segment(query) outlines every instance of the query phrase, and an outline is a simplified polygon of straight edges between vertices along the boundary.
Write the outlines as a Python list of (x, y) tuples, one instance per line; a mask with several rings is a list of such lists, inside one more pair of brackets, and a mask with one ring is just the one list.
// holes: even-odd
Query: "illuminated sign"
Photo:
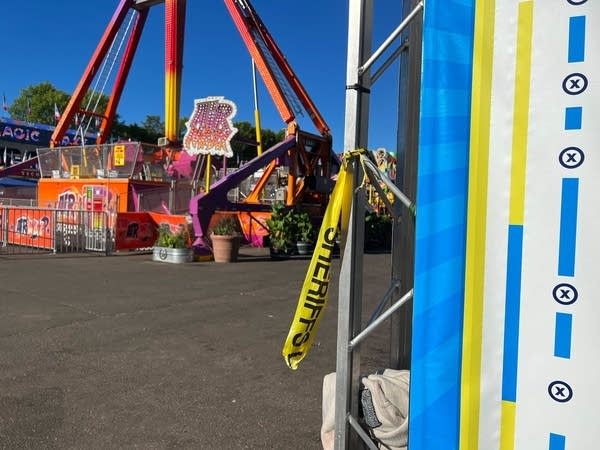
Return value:
[(190, 118), (186, 124), (187, 130), (183, 140), (183, 147), (190, 155), (207, 154), (230, 157), (234, 156), (231, 148), (230, 141), (237, 131), (233, 126), (232, 120), (237, 110), (236, 106), (232, 101), (224, 99), (224, 97), (209, 97), (202, 99), (196, 99), (194, 102), (194, 109)]

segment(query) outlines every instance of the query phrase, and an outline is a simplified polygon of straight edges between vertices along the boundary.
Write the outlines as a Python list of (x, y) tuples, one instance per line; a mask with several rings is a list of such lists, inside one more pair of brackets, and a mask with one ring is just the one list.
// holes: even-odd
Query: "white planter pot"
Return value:
[(182, 263), (191, 262), (193, 259), (193, 250), (186, 248), (183, 249), (177, 248), (155, 247), (153, 249), (153, 254), (152, 261), (175, 263)]

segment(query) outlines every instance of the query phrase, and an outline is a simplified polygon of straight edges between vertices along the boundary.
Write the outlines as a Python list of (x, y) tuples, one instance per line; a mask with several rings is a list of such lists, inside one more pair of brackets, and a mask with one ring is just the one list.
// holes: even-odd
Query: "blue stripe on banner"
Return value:
[(572, 314), (564, 313), (556, 313), (555, 328), (555, 333), (554, 356), (569, 359), (571, 355), (572, 318)]
[(562, 435), (551, 433), (550, 432), (549, 443), (549, 450), (565, 450), (566, 446), (566, 437)]
[[(465, 244), (464, 223), (462, 223), (433, 234), (420, 238), (417, 236), (416, 246), (421, 246), (424, 248), (435, 249), (422, 257), (415, 261), (415, 267), (414, 272), (416, 276), (429, 271), (439, 265), (452, 260), (465, 249)], [(432, 218), (440, 215), (433, 213)], [(423, 234), (419, 231), (415, 234), (419, 235)], [(424, 218), (424, 215), (419, 216)]]
[(517, 376), (519, 331), (521, 284), (522, 261), (523, 225), (509, 225), (508, 236), (507, 265), (505, 311), (504, 340), (503, 368), (502, 381), (502, 400), (516, 402), (516, 388)]
[[(420, 204), (428, 204), (454, 197), (461, 194), (463, 186), (455, 182), (458, 179), (464, 179), (467, 175), (467, 170), (464, 166), (460, 168), (434, 174), (423, 175), (421, 178), (423, 181), (423, 186), (419, 192)], [(466, 208), (466, 200), (465, 205)]]
[(464, 141), (458, 141), (432, 146), (420, 146), (418, 151), (426, 152), (435, 151), (437, 158), (433, 159), (429, 158), (426, 161), (424, 157), (423, 165), (418, 168), (421, 176), (430, 175), (436, 173), (439, 167), (443, 167), (447, 170), (453, 170), (466, 167), (465, 161), (456, 158), (457, 151), (459, 151), (464, 145)]
[(444, 224), (441, 224), (437, 222), (431, 222), (426, 224), (420, 229), (420, 233), (424, 235), (429, 235), (438, 233), (442, 231), (446, 228), (453, 228), (460, 225), (462, 222), (457, 213), (461, 211), (466, 214), (467, 205), (463, 196), (459, 194), (457, 195), (428, 203), (420, 206), (420, 214), (423, 213), (429, 214), (433, 210), (440, 211), (442, 215), (447, 215), (450, 217), (454, 217), (455, 221), (451, 220)]
[[(470, 97), (466, 97), (463, 90), (440, 88), (433, 88), (434, 93), (444, 96), (440, 99), (433, 97), (427, 91), (433, 89), (423, 87), (421, 91), (423, 95), (423, 102), (420, 107), (421, 109), (421, 115), (423, 118), (436, 117), (442, 115), (450, 117), (456, 116), (457, 105), (463, 105), (468, 108)], [(462, 111), (463, 107), (460, 108)]]
[(582, 107), (567, 107), (565, 110), (565, 130), (578, 130), (582, 128)]
[[(464, 50), (471, 50), (473, 27), (474, 23), (473, 18), (473, 0), (441, 0), (443, 7), (426, 17), (428, 28), (436, 34), (441, 31), (445, 31), (462, 33), (469, 39), (463, 43), (459, 46), (451, 47), (459, 51)], [(430, 54), (433, 55), (438, 54), (440, 47), (432, 47)], [(424, 10), (431, 9), (431, 0)], [(447, 46), (452, 46), (454, 43), (446, 43)]]
[[(455, 450), (459, 448), (450, 444), (456, 437), (453, 432), (454, 427), (447, 423), (448, 418), (445, 413), (448, 404), (453, 404), (460, 401), (460, 386), (452, 385), (448, 390), (444, 391), (436, 398), (432, 398), (428, 399), (428, 409), (424, 411), (415, 411), (411, 405), (410, 410), (410, 424), (411, 434), (413, 429), (421, 430), (428, 429), (433, 422), (443, 426), (436, 427), (435, 432), (424, 433), (417, 438), (408, 436), (412, 442), (418, 442), (421, 450), (441, 449), (446, 450)], [(449, 443), (445, 446), (440, 446), (440, 441), (445, 441)], [(415, 446), (409, 448), (412, 450)]]
[[(415, 313), (416, 320), (427, 321), (435, 327), (439, 327), (441, 332), (428, 341), (423, 337), (424, 330), (420, 329), (413, 333), (413, 337), (415, 344), (412, 348), (412, 356), (415, 364), (419, 364), (419, 361), (426, 357), (431, 348), (443, 349), (448, 343), (453, 343), (460, 337), (456, 335), (456, 330), (443, 326), (449, 317), (458, 317), (462, 312), (461, 304), (462, 298), (462, 292), (439, 299), (436, 304), (424, 311)], [(460, 370), (458, 365), (455, 361), (451, 363), (454, 365), (453, 369)], [(427, 346), (423, 345), (427, 342)]]
[[(434, 60), (425, 60), (424, 64), (430, 64), (435, 66), (433, 71), (427, 72), (423, 72), (422, 87), (432, 89), (432, 88), (445, 89), (465, 90), (470, 87), (471, 79), (471, 70), (472, 66), (468, 63), (462, 63)], [(470, 91), (468, 97), (470, 101)]]
[(433, 59), (452, 62), (463, 62), (463, 57), (452, 52), (451, 49), (468, 45), (467, 42), (470, 42), (471, 37), (463, 33), (456, 29), (445, 31), (439, 28), (438, 28), (436, 33), (427, 36), (428, 41), (422, 44), (425, 45), (440, 49), (439, 53), (429, 56)]
[(460, 382), (466, 234), (466, 206), (467, 198), (473, 35), (475, 0), (428, 0), (424, 9), (423, 28), (423, 58), (417, 183), (418, 191), (416, 200), (419, 219), (416, 224), (415, 274), (410, 402), (411, 406), (409, 444), (410, 450), (428, 450), (432, 449), (457, 450), (459, 446)]
[(586, 16), (576, 16), (571, 18), (570, 16), (569, 25), (568, 63), (583, 62), (585, 57), (585, 40)]
[(558, 276), (574, 276), (575, 270), (576, 237), (577, 225), (578, 195), (579, 178), (563, 178), (562, 183), (561, 214), (560, 218), (559, 249)]
[[(457, 280), (464, 280), (464, 262), (460, 256), (456, 257), (443, 263), (431, 268), (429, 271), (425, 271), (421, 274), (415, 274), (415, 285), (422, 286), (421, 292), (423, 296), (430, 296), (432, 301), (426, 302), (418, 302), (413, 304), (413, 322), (418, 315), (420, 319), (424, 313), (434, 307), (439, 303), (451, 300), (463, 295), (463, 287), (454, 281)], [(442, 295), (434, 295), (437, 291), (435, 286), (433, 286), (427, 281), (432, 279), (436, 280), (436, 283), (446, 286), (452, 286)], [(413, 337), (413, 349), (412, 354), (415, 355), (414, 348), (421, 344), (421, 342), (416, 342)], [(462, 302), (458, 304), (462, 308)], [(415, 332), (413, 329), (413, 336), (415, 336)]]

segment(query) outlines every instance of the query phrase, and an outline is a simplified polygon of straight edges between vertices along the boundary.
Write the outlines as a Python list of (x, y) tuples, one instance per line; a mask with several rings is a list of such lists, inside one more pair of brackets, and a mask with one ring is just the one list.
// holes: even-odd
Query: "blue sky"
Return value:
[[(0, 78), (0, 92), (5, 94), (9, 104), (25, 87), (47, 81), (69, 94), (73, 91), (118, 4), (118, 0), (56, 0), (28, 0), (3, 7), (3, 69)], [(335, 151), (343, 150), (348, 10), (348, 0), (292, 1), (252, 0), (254, 6), (304, 86), (331, 128)], [(234, 101), (239, 109), (235, 119), (253, 122), (254, 111), (251, 60), (222, 0), (188, 0), (182, 86), (181, 115), (189, 116), (193, 108), (193, 99), (219, 95)], [(121, 119), (128, 123), (141, 123), (148, 114), (164, 117), (164, 6), (160, 5), (151, 9), (118, 110)], [(396, 144), (397, 63), (375, 84), (371, 98), (369, 148), (385, 147), (393, 152)], [(374, 49), (378, 46), (400, 21), (398, 0), (378, 0), (375, 6)], [(285, 127), (260, 79), (259, 100), (263, 127), (277, 130)], [(298, 117), (301, 128), (313, 132), (314, 128), (308, 118)]]

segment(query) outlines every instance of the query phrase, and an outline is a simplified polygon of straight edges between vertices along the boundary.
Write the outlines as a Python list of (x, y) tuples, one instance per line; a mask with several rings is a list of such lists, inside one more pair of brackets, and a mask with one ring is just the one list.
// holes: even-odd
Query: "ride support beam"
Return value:
[(134, 0), (121, 0), (102, 37), (81, 79), (69, 101), (54, 131), (50, 140), (50, 147), (54, 147), (60, 144), (74, 116), (78, 111), (79, 107), (107, 53), (130, 8), (132, 7)]
[(102, 144), (106, 142), (110, 134), (113, 122), (115, 118), (117, 109), (133, 60), (148, 14), (148, 9), (139, 10), (132, 32), (129, 37), (126, 49), (118, 72), (116, 76), (112, 92), (110, 97), (101, 123), (97, 139), (97, 144)]
[(181, 84), (183, 61), (184, 34), (185, 24), (186, 0), (165, 0), (165, 136), (171, 144), (179, 142), (179, 116)]

